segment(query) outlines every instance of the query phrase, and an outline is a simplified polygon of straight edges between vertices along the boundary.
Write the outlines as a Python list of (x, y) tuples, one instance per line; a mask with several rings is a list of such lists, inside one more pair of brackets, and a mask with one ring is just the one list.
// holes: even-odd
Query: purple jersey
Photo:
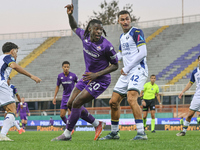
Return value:
[(20, 114), (26, 114), (27, 111), (29, 113), (28, 105), (25, 101), (23, 104), (23, 108), (21, 110), (20, 103), (18, 105), (17, 110), (17, 114), (19, 110), (20, 112)]
[(69, 97), (71, 93), (72, 89), (73, 90), (75, 83), (77, 83), (78, 78), (77, 78), (76, 74), (75, 74), (71, 72), (69, 72), (69, 73), (66, 77), (64, 73), (60, 73), (58, 76), (57, 81), (57, 86), (60, 86), (61, 83), (63, 87), (63, 97)]
[(52, 119), (50, 119), (49, 124), (52, 125), (54, 124), (54, 120)]
[[(99, 41), (95, 42), (91, 42), (90, 37), (91, 36), (88, 36), (84, 38), (84, 31), (83, 29), (77, 28), (76, 31), (76, 33), (82, 41), (83, 45), (83, 51), (85, 63), (86, 68), (85, 72), (92, 72), (94, 73), (103, 70), (109, 66), (109, 63), (113, 64), (117, 64), (118, 63), (118, 59), (116, 55), (116, 53), (113, 46), (107, 39), (102, 36), (101, 37)], [(109, 81), (111, 77), (109, 73), (98, 78)]]

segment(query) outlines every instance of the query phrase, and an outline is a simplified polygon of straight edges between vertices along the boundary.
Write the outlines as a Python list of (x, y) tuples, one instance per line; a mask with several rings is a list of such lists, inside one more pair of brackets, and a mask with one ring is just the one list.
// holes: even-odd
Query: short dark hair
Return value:
[(156, 75), (153, 74), (149, 77), (151, 78), (153, 76), (157, 77), (156, 76)]
[(11, 42), (6, 42), (2, 47), (2, 51), (3, 53), (7, 53), (11, 51), (13, 49), (19, 49), (19, 47), (15, 44)]
[(199, 60), (200, 56), (200, 54), (198, 57)]
[[(96, 19), (91, 19), (93, 20), (90, 20), (85, 30), (84, 34), (84, 38), (86, 38), (89, 34), (89, 27), (95, 24), (95, 23), (99, 24), (103, 24), (102, 23), (101, 21)], [(106, 32), (103, 28), (103, 32), (105, 36), (107, 36), (106, 33)]]
[(67, 61), (65, 61), (62, 63), (62, 67), (64, 64), (69, 64), (69, 65), (71, 64)]
[(131, 17), (130, 13), (126, 10), (123, 10), (119, 12), (117, 16), (118, 16), (119, 19), (119, 16), (125, 14), (129, 14), (130, 18), (131, 18)]

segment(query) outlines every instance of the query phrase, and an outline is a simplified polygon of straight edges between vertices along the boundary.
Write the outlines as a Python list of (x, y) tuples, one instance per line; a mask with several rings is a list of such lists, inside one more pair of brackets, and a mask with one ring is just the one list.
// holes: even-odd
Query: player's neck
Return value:
[(153, 85), (155, 84), (151, 82), (151, 85)]
[(126, 34), (128, 31), (129, 33), (129, 31), (132, 27), (132, 26), (128, 29), (123, 29), (124, 34)]
[(67, 76), (68, 76), (69, 72), (64, 72), (64, 75)]

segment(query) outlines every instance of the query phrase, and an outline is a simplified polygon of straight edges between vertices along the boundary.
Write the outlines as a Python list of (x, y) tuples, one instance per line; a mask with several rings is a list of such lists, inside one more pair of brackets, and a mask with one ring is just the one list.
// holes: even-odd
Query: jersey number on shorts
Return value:
[[(89, 87), (88, 87), (91, 92), (93, 90), (91, 89), (97, 90), (100, 86), (100, 84), (95, 82), (91, 82), (89, 85), (91, 86)], [(93, 87), (93, 88), (92, 89), (92, 87)]]
[(137, 82), (138, 82), (139, 76), (137, 75), (133, 75), (130, 80)]

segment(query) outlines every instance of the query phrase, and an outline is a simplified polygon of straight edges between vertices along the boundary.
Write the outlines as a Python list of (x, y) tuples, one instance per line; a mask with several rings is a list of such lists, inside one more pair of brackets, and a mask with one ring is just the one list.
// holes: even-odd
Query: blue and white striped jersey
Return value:
[[(147, 45), (146, 44), (143, 32), (141, 29), (138, 29), (134, 27), (133, 27), (126, 33), (121, 34), (120, 39), (120, 43), (119, 50), (121, 53), (123, 61), (124, 67), (131, 65), (132, 61), (136, 56), (134, 56), (138, 53), (139, 49), (137, 48), (143, 45)], [(148, 68), (146, 62), (146, 56), (140, 63), (139, 61), (137, 65), (136, 63), (136, 67), (140, 67), (144, 68), (148, 73)]]
[(196, 81), (196, 91), (194, 95), (195, 96), (200, 96), (200, 71), (198, 66), (197, 68), (193, 70), (191, 77), (190, 82), (193, 83)]
[(13, 58), (12, 56), (7, 54), (4, 54), (0, 56), (0, 84), (4, 81), (8, 82), (7, 81), (7, 80), (12, 70), (12, 68), (8, 67), (10, 64), (10, 63), (15, 62), (14, 56)]

